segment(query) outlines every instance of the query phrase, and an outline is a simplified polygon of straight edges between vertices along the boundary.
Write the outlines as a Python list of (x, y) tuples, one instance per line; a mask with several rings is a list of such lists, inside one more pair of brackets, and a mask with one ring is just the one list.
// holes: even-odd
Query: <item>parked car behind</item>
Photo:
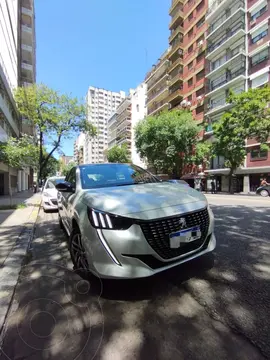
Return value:
[(216, 245), (216, 239), (214, 233), (214, 218), (204, 195), (189, 187), (181, 186), (168, 182), (162, 182), (145, 170), (137, 166), (129, 164), (110, 164), (101, 164), (81, 165), (73, 168), (66, 177), (66, 181), (56, 185), (58, 193), (59, 222), (69, 235), (69, 248), (74, 267), (84, 272), (92, 272), (103, 278), (138, 278), (150, 276), (195, 258), (212, 251)]
[(267, 197), (270, 196), (270, 185), (263, 185), (265, 186), (260, 186), (256, 191), (257, 194), (263, 196), (263, 197)]
[(47, 179), (43, 188), (42, 197), (42, 204), (44, 212), (48, 211), (49, 210), (56, 210), (58, 209), (57, 198), (57, 192), (58, 192), (55, 187), (55, 185), (59, 183), (64, 181), (65, 177), (51, 177)]

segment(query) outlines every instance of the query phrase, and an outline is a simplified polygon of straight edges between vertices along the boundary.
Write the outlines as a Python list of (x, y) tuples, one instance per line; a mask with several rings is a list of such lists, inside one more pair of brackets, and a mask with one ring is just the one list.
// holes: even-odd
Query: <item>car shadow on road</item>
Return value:
[(92, 358), (99, 359), (177, 359), (261, 359), (270, 357), (268, 330), (270, 315), (269, 297), (270, 289), (268, 267), (269, 263), (269, 215), (265, 208), (227, 207), (212, 206), (216, 219), (216, 233), (218, 244), (214, 257), (209, 255), (174, 268), (150, 278), (130, 281), (100, 281), (92, 277), (89, 282), (84, 281), (71, 269), (65, 236), (58, 228), (57, 220), (52, 216), (39, 224), (31, 251), (32, 255), (21, 273), (20, 281), (17, 287), (15, 297), (17, 305), (9, 319), (2, 353), (3, 359), (14, 359), (19, 356), (28, 360), (41, 359), (87, 360)]

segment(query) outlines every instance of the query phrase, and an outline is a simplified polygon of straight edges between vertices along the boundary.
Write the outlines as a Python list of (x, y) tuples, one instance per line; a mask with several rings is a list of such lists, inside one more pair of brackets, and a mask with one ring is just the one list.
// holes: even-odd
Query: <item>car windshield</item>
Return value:
[(45, 186), (45, 189), (54, 189), (56, 184), (60, 183), (64, 181), (64, 178), (50, 178), (52, 179), (48, 179)]
[(87, 189), (100, 187), (121, 186), (138, 184), (151, 183), (155, 183), (160, 181), (151, 174), (145, 170), (137, 166), (128, 164), (97, 164), (95, 165), (88, 165), (80, 167), (81, 178), (82, 188)]

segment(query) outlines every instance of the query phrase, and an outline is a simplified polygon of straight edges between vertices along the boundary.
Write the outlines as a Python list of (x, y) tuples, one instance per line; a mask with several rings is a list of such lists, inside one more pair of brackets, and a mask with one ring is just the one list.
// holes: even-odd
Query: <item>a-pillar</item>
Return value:
[(244, 177), (243, 184), (243, 192), (245, 193), (249, 193), (250, 191), (250, 179), (249, 175), (245, 175)]

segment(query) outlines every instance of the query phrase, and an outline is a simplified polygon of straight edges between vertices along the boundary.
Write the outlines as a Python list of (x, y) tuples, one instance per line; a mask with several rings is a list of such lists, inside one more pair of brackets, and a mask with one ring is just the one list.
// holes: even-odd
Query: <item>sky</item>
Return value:
[[(85, 96), (90, 85), (114, 91), (122, 90), (128, 92), (130, 88), (134, 88), (142, 82), (147, 72), (168, 46), (169, 29), (168, 31), (169, 17), (168, 12), (172, 0), (35, 0), (36, 20), (37, 72), (37, 82), (42, 82), (51, 87), (62, 92), (71, 94), (80, 98)], [(62, 151), (67, 155), (73, 155), (73, 145), (76, 135), (74, 138), (64, 142)]]

